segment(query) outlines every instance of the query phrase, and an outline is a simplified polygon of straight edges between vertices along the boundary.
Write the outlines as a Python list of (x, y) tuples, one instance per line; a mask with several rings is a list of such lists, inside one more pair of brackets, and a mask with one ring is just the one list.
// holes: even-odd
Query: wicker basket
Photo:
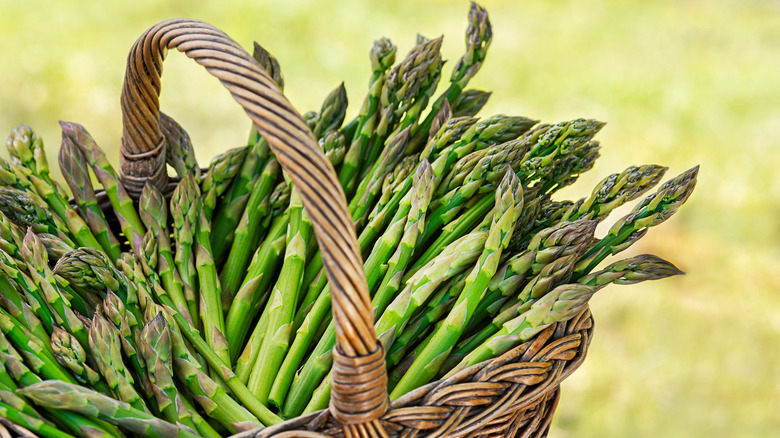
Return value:
[(354, 228), (347, 210), (344, 196), (332, 167), (322, 153), (304, 121), (283, 95), (275, 83), (240, 46), (216, 28), (195, 20), (177, 19), (163, 22), (149, 29), (137, 40), (130, 53), (121, 99), (124, 125), (121, 146), (121, 171), (124, 187), (136, 200), (147, 180), (166, 193), (171, 186), (166, 171), (166, 138), (170, 131), (161, 128), (159, 106), (160, 78), (163, 60), (168, 49), (179, 49), (217, 77), (244, 109), (268, 143), (295, 186), (311, 219), (330, 282), (337, 339), (334, 355), (332, 395), (329, 409), (257, 431), (240, 433), (240, 437), (435, 437), (478, 436), (537, 437), (546, 435), (558, 400), (560, 383), (580, 365), (586, 354), (592, 328), (590, 312), (586, 310), (573, 320), (547, 328), (532, 341), (522, 345), (495, 359), (473, 366), (448, 379), (428, 384), (390, 403), (386, 387), (387, 378), (384, 352), (375, 335), (373, 316)]

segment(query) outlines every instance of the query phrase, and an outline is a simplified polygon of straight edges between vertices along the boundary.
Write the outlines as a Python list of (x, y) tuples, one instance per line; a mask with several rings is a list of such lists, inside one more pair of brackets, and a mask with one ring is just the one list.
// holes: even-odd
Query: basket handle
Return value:
[(120, 158), (122, 180), (129, 193), (136, 198), (148, 180), (161, 189), (166, 185), (165, 144), (160, 128), (159, 94), (162, 63), (168, 49), (176, 48), (203, 66), (223, 84), (242, 107), (266, 140), (283, 168), (289, 175), (310, 218), (321, 252), (332, 295), (332, 308), (338, 342), (334, 351), (333, 384), (331, 412), (342, 424), (352, 427), (375, 427), (388, 406), (384, 352), (376, 338), (372, 311), (354, 226), (348, 213), (345, 197), (332, 166), (322, 152), (303, 119), (283, 95), (275, 83), (249, 54), (225, 34), (209, 24), (190, 19), (174, 19), (159, 23), (148, 30), (136, 41), (130, 52), (121, 98), (123, 117), (123, 133)]

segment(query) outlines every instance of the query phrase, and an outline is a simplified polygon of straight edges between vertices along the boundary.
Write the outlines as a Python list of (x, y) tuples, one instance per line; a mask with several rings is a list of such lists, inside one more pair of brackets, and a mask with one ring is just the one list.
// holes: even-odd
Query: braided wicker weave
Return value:
[(332, 395), (329, 409), (258, 431), (241, 433), (240, 437), (371, 437), (546, 436), (559, 395), (559, 383), (578, 367), (586, 354), (593, 322), (587, 310), (572, 320), (548, 328), (535, 339), (512, 350), (501, 357), (471, 367), (446, 380), (431, 383), (408, 394), (390, 404), (386, 389), (387, 377), (383, 350), (375, 335), (373, 316), (355, 233), (338, 180), (304, 121), (283, 95), (275, 83), (239, 45), (214, 27), (195, 20), (177, 19), (163, 22), (151, 28), (140, 37), (130, 52), (121, 101), (124, 127), (121, 145), (121, 173), (124, 186), (131, 195), (137, 198), (147, 180), (166, 193), (170, 185), (165, 166), (166, 130), (161, 129), (159, 106), (160, 78), (163, 60), (168, 49), (177, 49), (203, 66), (220, 80), (246, 112), (268, 143), (295, 186), (311, 219), (330, 282), (337, 339), (334, 355)]

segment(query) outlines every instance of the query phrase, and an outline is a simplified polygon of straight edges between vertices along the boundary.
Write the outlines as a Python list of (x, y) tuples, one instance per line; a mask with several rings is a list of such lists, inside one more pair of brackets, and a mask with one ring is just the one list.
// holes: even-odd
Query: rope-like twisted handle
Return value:
[[(167, 49), (176, 48), (203, 66), (223, 84), (248, 115), (267, 142), (292, 181), (310, 218), (322, 255), (331, 290), (333, 313), (337, 335), (336, 356), (338, 381), (334, 381), (331, 408), (333, 415), (352, 431), (381, 428), (377, 420), (387, 410), (386, 374), (384, 365), (384, 353), (376, 339), (372, 310), (355, 231), (347, 209), (345, 197), (331, 164), (325, 157), (303, 119), (283, 95), (275, 83), (248, 53), (221, 31), (206, 23), (189, 19), (175, 19), (163, 22), (147, 30), (135, 43), (130, 53), (121, 99), (124, 129), (121, 144), (121, 170), (125, 187), (136, 199), (146, 181), (150, 181), (162, 190), (167, 181), (165, 166), (165, 143), (160, 127), (159, 97), (162, 65)], [(371, 366), (373, 379), (346, 379), (355, 384), (345, 384), (344, 376), (362, 376), (368, 366), (378, 362), (382, 364), (379, 368)]]

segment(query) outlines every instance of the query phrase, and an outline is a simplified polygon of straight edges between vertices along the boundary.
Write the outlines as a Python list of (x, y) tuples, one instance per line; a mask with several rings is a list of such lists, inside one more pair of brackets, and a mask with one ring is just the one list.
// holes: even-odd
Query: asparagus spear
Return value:
[[(579, 119), (551, 126), (545, 125), (538, 126), (525, 134), (522, 140), (531, 145), (521, 163), (515, 170), (525, 188), (537, 180), (540, 174), (549, 167), (551, 163), (563, 156), (572, 148), (588, 142), (605, 124), (594, 120)], [(492, 207), (492, 192), (485, 192), (458, 218), (447, 225), (439, 236), (416, 261), (413, 268), (421, 266), (428, 262), (448, 244), (474, 228), (482, 220)]]
[(71, 122), (60, 122), (64, 138), (67, 137), (81, 150), (93, 172), (97, 177), (104, 189), (112, 205), (120, 224), (123, 233), (130, 243), (134, 250), (138, 250), (145, 232), (145, 229), (139, 218), (131, 199), (124, 189), (116, 174), (103, 152), (90, 135), (82, 126)]
[(535, 302), (559, 285), (567, 282), (571, 279), (573, 266), (583, 249), (579, 249), (578, 252), (559, 258), (545, 266), (539, 273), (529, 281), (518, 295), (507, 300), (504, 305), (490, 323), (472, 336), (464, 340), (452, 353), (451, 357), (445, 363), (445, 369), (448, 363), (454, 365), (467, 354), (472, 351), (500, 330), (504, 324), (531, 308)]
[(148, 230), (155, 234), (157, 250), (157, 271), (166, 289), (169, 293), (178, 311), (183, 313), (190, 321), (194, 321), (192, 312), (197, 310), (197, 306), (190, 307), (184, 295), (181, 278), (177, 273), (169, 237), (168, 220), (169, 216), (166, 202), (161, 192), (148, 182), (143, 189), (139, 201), (139, 211), (141, 218)]
[(498, 268), (501, 251), (507, 247), (516, 222), (522, 208), (522, 188), (516, 175), (510, 170), (506, 174), (496, 193), (496, 203), (492, 224), (482, 253), (476, 265), (466, 279), (464, 288), (455, 305), (444, 321), (431, 335), (427, 345), (416, 358), (407, 373), (399, 382), (390, 395), (391, 399), (396, 399), (410, 390), (430, 381), (436, 374), (443, 361), (459, 339), (466, 325), (471, 318), (477, 305), (484, 294), (490, 280)]
[[(19, 287), (11, 283), (7, 278), (3, 277), (0, 283), (0, 287), (3, 292), (0, 296), (0, 307), (4, 308), (8, 313), (12, 317), (21, 324), (38, 338), (45, 347), (50, 343), (49, 333), (46, 330), (41, 321), (36, 315), (36, 312), (15, 288)], [(39, 305), (35, 299), (30, 297), (34, 302), (34, 304)]]
[(611, 264), (600, 271), (579, 278), (578, 282), (582, 284), (601, 286), (611, 283), (618, 284), (634, 284), (648, 280), (654, 280), (666, 278), (671, 276), (684, 274), (685, 273), (671, 263), (655, 255), (644, 254), (625, 259)]
[(53, 275), (58, 275), (67, 280), (74, 289), (83, 291), (88, 294), (98, 294), (104, 297), (107, 288), (116, 293), (137, 321), (142, 319), (138, 307), (139, 298), (136, 290), (125, 275), (114, 267), (103, 252), (89, 248), (80, 248), (63, 255), (53, 269)]
[(442, 63), (440, 53), (442, 38), (420, 42), (413, 48), (404, 60), (388, 72), (379, 96), (376, 126), (372, 137), (366, 148), (362, 150), (356, 166), (343, 164), (339, 177), (348, 197), (354, 190), (358, 176), (365, 173), (376, 160), (383, 148), (386, 139), (394, 134), (396, 127), (398, 132), (415, 123), (439, 77)]
[[(474, 160), (470, 160), (471, 155), (464, 157), (455, 167), (448, 177), (437, 189), (438, 199), (431, 207), (433, 211), (422, 238), (423, 243), (441, 226), (449, 222), (456, 217), (465, 203), (478, 192), (485, 192), (495, 190), (496, 184), (507, 169), (511, 169), (520, 158), (525, 154), (526, 149), (522, 143), (510, 141), (486, 149), (484, 153), (474, 152)], [(471, 167), (471, 161), (476, 161)]]
[(583, 217), (603, 220), (613, 210), (624, 203), (632, 201), (657, 184), (669, 168), (655, 165), (644, 165), (642, 166), (631, 166), (619, 173), (612, 174), (605, 178), (598, 184), (589, 197), (583, 198), (572, 205), (563, 216), (561, 220), (575, 220)]
[(364, 156), (374, 133), (378, 115), (380, 97), (386, 78), (387, 72), (395, 61), (396, 47), (385, 37), (375, 42), (370, 53), (372, 68), (372, 77), (369, 83), (369, 92), (364, 101), (359, 114), (356, 119), (355, 131), (356, 135), (347, 149), (339, 176), (342, 187), (351, 184), (351, 180), (358, 171), (361, 165), (361, 160)]
[(501, 330), (470, 353), (444, 376), (446, 378), (472, 365), (492, 357), (497, 357), (517, 345), (528, 340), (550, 325), (569, 320), (584, 310), (590, 297), (602, 287), (577, 284), (564, 284), (557, 287), (552, 291), (534, 303), (526, 312), (504, 324)]
[(379, 193), (386, 175), (391, 171), (400, 160), (408, 142), (410, 130), (407, 128), (391, 139), (383, 151), (381, 158), (377, 161), (372, 170), (366, 178), (361, 181), (354, 196), (350, 202), (348, 207), (353, 220), (357, 222), (356, 228), (360, 229), (364, 218), (367, 213), (374, 204), (374, 200)]
[(241, 218), (254, 187), (260, 177), (259, 173), (265, 163), (269, 153), (269, 149), (267, 143), (258, 139), (255, 143), (251, 142), (245, 158), (239, 171), (232, 183), (225, 193), (224, 197), (216, 211), (216, 215), (213, 220), (211, 241), (215, 259), (220, 260), (228, 253), (233, 242), (235, 230)]
[[(223, 312), (221, 287), (217, 277), (217, 272), (212, 253), (210, 240), (211, 222), (211, 214), (216, 203), (217, 185), (211, 185), (209, 193), (204, 196), (203, 207), (198, 216), (199, 223), (196, 241), (196, 265), (199, 282), (201, 319), (208, 343), (225, 362), (230, 363), (229, 345), (225, 338), (225, 324)], [(219, 184), (215, 179), (216, 175), (211, 171), (206, 180), (211, 184)]]
[(238, 290), (245, 275), (249, 259), (255, 248), (253, 244), (255, 240), (263, 218), (262, 211), (258, 208), (270, 193), (280, 171), (280, 167), (276, 159), (272, 159), (266, 165), (258, 181), (252, 191), (240, 223), (235, 231), (235, 237), (227, 261), (223, 267), (220, 279), (224, 294), (233, 297)]
[[(50, 417), (57, 420), (72, 432), (82, 436), (107, 437), (118, 437), (123, 436), (110, 425), (100, 420), (95, 420), (87, 418), (79, 414), (54, 408), (46, 408), (45, 410)], [(8, 353), (6, 348), (0, 348), (0, 363), (5, 364), (6, 369), (11, 377), (22, 386), (27, 386), (39, 383), (43, 380), (35, 374), (21, 362), (20, 358)], [(0, 342), (3, 338), (0, 334)]]
[[(231, 304), (226, 317), (226, 338), (229, 345), (244, 345), (245, 338), (250, 328), (250, 323), (261, 309), (262, 302), (268, 296), (265, 292), (273, 279), (280, 263), (286, 246), (286, 231), (289, 221), (289, 214), (285, 213), (281, 216), (275, 218), (264, 241), (257, 250), (248, 270), (242, 285)], [(246, 346), (257, 343), (254, 356), (259, 352), (259, 346), (258, 339), (253, 335), (253, 339)], [(239, 349), (234, 347), (231, 351), (233, 362), (238, 358)], [(255, 364), (253, 358), (248, 366)]]
[(275, 377), (284, 359), (290, 340), (295, 307), (289, 304), (298, 302), (298, 294), (301, 286), (306, 258), (307, 247), (312, 236), (312, 227), (308, 217), (303, 210), (303, 205), (297, 192), (293, 191), (290, 203), (290, 223), (287, 233), (287, 244), (284, 260), (278, 280), (271, 293), (271, 297), (268, 306), (268, 323), (259, 354), (262, 360), (256, 363), (248, 383), (248, 387), (261, 402), (266, 402)]
[(138, 321), (133, 313), (128, 312), (123, 302), (113, 292), (109, 291), (104, 301), (102, 308), (106, 318), (113, 324), (120, 336), (121, 349), (129, 363), (135, 375), (140, 381), (142, 387), (146, 395), (152, 395), (152, 388), (147, 375), (146, 365), (142, 358), (139, 356), (135, 342), (137, 332), (140, 330), (140, 321)]
[[(400, 217), (391, 224), (365, 263), (369, 290), (373, 290), (381, 275), (379, 267), (388, 262), (388, 269), (372, 302), (377, 316), (385, 308), (399, 286), (400, 278), (416, 243), (416, 238), (424, 222), (425, 214), (433, 189), (431, 184), (433, 176), (430, 165), (424, 158), (414, 175), (414, 184), (411, 193), (408, 217)], [(284, 401), (283, 415), (298, 415), (291, 413), (304, 407), (301, 402), (307, 397), (287, 396), (293, 377), (293, 373), (300, 363), (307, 348), (314, 336), (315, 331), (330, 309), (330, 293), (321, 294), (299, 328), (292, 347), (274, 383), (272, 393), (280, 406)], [(312, 355), (314, 358), (318, 351), (335, 342), (335, 333), (332, 322), (326, 330)], [(290, 392), (301, 390), (302, 385), (294, 385)], [(307, 364), (310, 368), (318, 365), (316, 361), (311, 365)], [(397, 248), (389, 258), (388, 257), (393, 248)]]
[(263, 311), (253, 330), (251, 335), (244, 348), (243, 352), (237, 360), (235, 370), (238, 379), (245, 385), (248, 381), (259, 354), (260, 347), (263, 343), (266, 330), (268, 323), (269, 312)]
[[(54, 320), (53, 312), (32, 279), (22, 273), (15, 259), (3, 250), (0, 250), (0, 268), (6, 276), (0, 278), (10, 284), (11, 289), (4, 289), (4, 296), (11, 297), (11, 290), (14, 287), (9, 280), (13, 280), (24, 292), (27, 303), (41, 321), (44, 329), (47, 333), (51, 333)], [(21, 307), (21, 301), (17, 301), (16, 306)]]
[(12, 222), (24, 228), (32, 228), (34, 232), (39, 233), (43, 232), (56, 235), (61, 238), (69, 244), (73, 245), (73, 242), (68, 234), (68, 226), (57, 216), (52, 215), (48, 210), (48, 204), (35, 193), (29, 189), (24, 191), (8, 187), (0, 187), (0, 211)]
[(21, 124), (12, 130), (6, 142), (6, 146), (10, 155), (45, 182), (48, 186), (55, 190), (60, 198), (64, 198), (66, 196), (57, 183), (51, 179), (48, 163), (46, 156), (42, 138), (26, 124)]
[(465, 89), (452, 104), (452, 117), (475, 116), (483, 108), (492, 94), (493, 93), (475, 89)]
[(634, 242), (644, 230), (659, 224), (671, 217), (688, 198), (695, 187), (699, 167), (697, 166), (664, 183), (655, 193), (648, 196), (635, 206), (632, 212), (617, 221), (610, 229), (606, 236), (588, 250), (578, 262), (575, 268), (575, 279), (587, 274), (609, 255), (618, 253)]
[(75, 249), (59, 237), (58, 236), (46, 233), (36, 234), (45, 248), (49, 262), (58, 260), (65, 254)]
[(258, 63), (273, 80), (279, 86), (280, 90), (284, 90), (284, 82), (279, 64), (277, 59), (258, 43), (254, 41), (253, 48), (253, 57)]
[[(516, 291), (525, 286), (527, 281), (534, 276), (548, 277), (541, 274), (543, 270), (555, 269), (549, 267), (552, 263), (560, 260), (565, 257), (580, 254), (592, 240), (597, 222), (582, 219), (574, 222), (563, 222), (536, 233), (525, 250), (511, 257), (498, 271), (491, 281), (488, 294), (475, 311), (475, 316), (469, 324), (468, 333), (486, 318), (496, 316), (499, 306), (495, 304), (500, 301), (505, 303), (502, 297), (514, 296)], [(518, 298), (516, 304), (527, 299), (522, 300)], [(505, 321), (501, 320), (496, 329)]]
[(116, 260), (120, 252), (120, 246), (119, 242), (112, 232), (100, 207), (87, 169), (86, 159), (82, 153), (69, 137), (63, 136), (62, 143), (59, 154), (59, 165), (68, 185), (79, 208), (80, 213), (111, 260)]
[(387, 262), (387, 270), (372, 299), (372, 304), (376, 319), (381, 315), (401, 285), (401, 277), (410, 261), (415, 247), (419, 241), (419, 237), (422, 232), (426, 219), (426, 212), (432, 196), (434, 187), (433, 182), (433, 171), (427, 159), (423, 158), (415, 173), (409, 214), (404, 224), (404, 231), (396, 250)]
[(193, 431), (197, 431), (202, 435), (215, 438), (220, 435), (204, 420), (196, 424), (193, 418), (193, 413), (186, 407), (185, 403), (173, 381), (173, 374), (172, 343), (170, 330), (163, 317), (159, 316), (145, 326), (138, 339), (139, 349), (147, 366), (150, 383), (159, 408), (169, 422), (174, 424), (179, 423)]
[[(401, 334), (397, 336), (388, 350), (386, 361), (389, 369), (399, 364), (406, 354), (410, 347), (420, 340), (428, 341), (428, 335), (434, 330), (434, 325), (444, 316), (450, 312), (465, 286), (466, 273), (463, 273), (451, 280), (434, 296), (429, 301), (424, 311), (415, 316), (406, 326)], [(390, 374), (388, 388), (393, 388), (401, 378), (403, 373), (395, 373), (396, 369), (407, 369), (411, 362), (405, 367), (396, 367), (393, 371), (397, 378)]]
[[(406, 286), (385, 309), (374, 326), (378, 338), (387, 349), (392, 343), (396, 334), (400, 334), (415, 311), (427, 301), (441, 283), (459, 274), (475, 263), (482, 252), (488, 233), (484, 231), (478, 231), (465, 236), (443, 250), (441, 255), (421, 269), (406, 282)], [(282, 414), (289, 417), (300, 415), (304, 408), (304, 401), (311, 399), (304, 412), (308, 413), (322, 408), (322, 402), (327, 402), (330, 391), (328, 381), (322, 379), (330, 369), (332, 362), (330, 351), (335, 343), (335, 336), (326, 333), (320, 340), (291, 387)]]
[(317, 139), (321, 139), (328, 133), (338, 130), (341, 126), (344, 120), (348, 103), (346, 91), (343, 81), (337, 88), (330, 92), (324, 101), (313, 128), (312, 132)]
[[(175, 321), (176, 325), (184, 337), (189, 341), (192, 346), (203, 358), (212, 370), (218, 370), (220, 377), (230, 389), (238, 400), (253, 414), (266, 425), (281, 422), (278, 416), (269, 411), (263, 404), (258, 401), (232, 371), (227, 363), (223, 361), (203, 339), (198, 331), (180, 314), (173, 309), (172, 302), (166, 291), (155, 282), (153, 286), (156, 298), (164, 308), (166, 313)], [(140, 260), (147, 276), (151, 274), (151, 270), (144, 260)], [(193, 361), (189, 360), (190, 367), (197, 367)], [(201, 373), (196, 376), (198, 379), (202, 378)], [(209, 386), (210, 392), (213, 387)]]
[(111, 389), (118, 399), (127, 403), (135, 409), (148, 412), (145, 403), (134, 387), (134, 379), (124, 365), (121, 350), (120, 336), (116, 326), (97, 312), (93, 318), (89, 333), (89, 345), (98, 368)]
[(332, 130), (319, 139), (319, 143), (328, 161), (336, 168), (341, 164), (344, 158), (346, 150), (346, 140), (344, 134), (339, 130)]
[(49, 438), (73, 438), (73, 436), (67, 433), (61, 431), (40, 419), (23, 412), (1, 401), (0, 402), (0, 418), (5, 418), (16, 424), (36, 433), (37, 435)]
[(28, 386), (18, 391), (22, 395), (32, 400), (38, 405), (77, 412), (92, 418), (99, 418), (119, 426), (128, 431), (139, 435), (158, 438), (197, 438), (197, 435), (183, 428), (159, 419), (148, 413), (138, 409), (127, 403), (115, 400), (83, 387), (65, 382), (50, 380)]
[[(175, 251), (175, 257), (174, 261), (183, 284), (183, 292), (191, 318), (197, 318), (198, 312), (197, 296), (198, 292), (196, 279), (197, 275), (195, 264), (195, 256), (193, 252), (201, 208), (200, 190), (193, 173), (189, 173), (184, 176), (176, 187), (170, 201), (170, 212), (173, 219), (173, 231)], [(197, 321), (193, 319), (194, 324), (199, 325)]]
[(58, 364), (52, 352), (41, 343), (32, 333), (17, 322), (7, 313), (4, 310), (0, 310), (0, 330), (2, 333), (0, 343), (7, 344), (8, 340), (18, 350), (20, 354), (36, 374), (48, 379), (56, 379), (71, 382), (75, 382), (68, 372)]
[(28, 271), (49, 307), (53, 312), (54, 320), (78, 339), (80, 343), (86, 345), (88, 341), (87, 332), (83, 324), (73, 311), (67, 298), (63, 297), (58, 288), (52, 272), (49, 268), (45, 248), (35, 234), (28, 230), (21, 252), (27, 266)]
[(189, 135), (173, 118), (164, 113), (160, 112), (159, 119), (159, 126), (166, 143), (166, 162), (173, 167), (179, 177), (184, 177), (188, 172), (193, 172), (198, 182), (200, 179), (200, 168), (197, 162)]
[(75, 377), (78, 382), (82, 384), (87, 384), (101, 393), (109, 395), (111, 392), (110, 388), (101, 380), (100, 374), (91, 367), (87, 362), (87, 355), (85, 350), (75, 337), (66, 331), (55, 326), (52, 336), (51, 343), (57, 362), (70, 371)]

